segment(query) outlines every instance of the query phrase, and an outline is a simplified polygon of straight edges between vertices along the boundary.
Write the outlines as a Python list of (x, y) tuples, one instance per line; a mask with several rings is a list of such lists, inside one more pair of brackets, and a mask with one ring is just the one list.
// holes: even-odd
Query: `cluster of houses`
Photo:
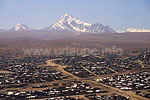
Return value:
[(55, 70), (53, 70), (49, 71), (49, 70), (43, 67), (31, 66), (24, 67), (20, 66), (19, 67), (17, 66), (14, 67), (8, 67), (10, 68), (9, 71), (13, 70), (17, 71), (13, 73), (4, 73), (0, 74), (0, 84), (18, 84), (29, 83), (27, 84), (31, 83), (35, 83), (46, 82), (56, 80), (60, 80), (66, 78), (66, 76), (62, 75), (62, 73)]
[(40, 58), (36, 58), (30, 57), (32, 58), (27, 57), (29, 58), (20, 59), (6, 60), (4, 59), (0, 61), (0, 68), (1, 68), (0, 70), (7, 71), (10, 73), (1, 73), (0, 76), (0, 84), (15, 84), (32, 83), (37, 83), (51, 81), (56, 80), (60, 80), (66, 78), (66, 76), (62, 75), (62, 73), (55, 70), (51, 70), (46, 67), (39, 66), (40, 64), (44, 64), (46, 61), (44, 59)]
[(150, 51), (146, 51), (142, 52), (139, 56), (138, 54), (138, 58), (142, 61), (145, 66), (150, 67)]
[(82, 61), (80, 62), (81, 66), (82, 66), (86, 68), (90, 71), (97, 75), (101, 75), (114, 73), (114, 71), (110, 70), (108, 67), (102, 66), (98, 63), (100, 62), (95, 63), (86, 61)]
[[(65, 85), (63, 85), (59, 87), (54, 88), (50, 88), (42, 90), (31, 91), (23, 92), (15, 91), (14, 93), (13, 91), (9, 92), (6, 94), (0, 94), (0, 98), (8, 98), (5, 100), (9, 100), (9, 98), (16, 98), (13, 100), (18, 100), (18, 98), (23, 98), (19, 100), (34, 99), (48, 98), (57, 97), (61, 97), (66, 96), (64, 97), (75, 95), (83, 95), (87, 94), (102, 93), (106, 93), (109, 91), (104, 91), (100, 89), (102, 88), (94, 88), (89, 85), (86, 83), (81, 82), (77, 81), (79, 82), (69, 83)], [(80, 100), (78, 99), (67, 99), (68, 100)], [(56, 100), (54, 99), (49, 99), (52, 100)], [(66, 100), (66, 99), (61, 99), (64, 100)], [(58, 99), (60, 100), (62, 100), (60, 99)]]
[(141, 96), (144, 97), (149, 98), (150, 100), (150, 92), (137, 91), (136, 90), (136, 94)]
[(91, 95), (86, 95), (86, 97), (90, 100), (130, 100), (130, 98), (129, 97), (125, 97), (120, 95), (115, 94), (109, 95), (97, 95), (99, 94), (95, 95), (97, 94), (93, 94)]
[[(68, 57), (64, 57), (64, 59), (58, 60), (55, 62), (58, 64), (65, 65), (69, 66), (65, 68), (65, 70), (71, 73), (76, 76), (84, 78), (84, 77), (88, 77), (94, 75), (90, 73), (88, 72), (91, 72), (97, 75), (111, 74), (112, 73), (119, 72), (132, 69), (141, 68), (141, 64), (137, 61), (133, 61), (128, 59), (123, 59), (118, 57), (112, 56), (114, 55), (110, 56), (102, 57), (101, 58), (96, 56), (91, 55), (87, 56), (78, 56)], [(90, 71), (87, 71), (88, 69)], [(86, 68), (87, 70), (85, 70)]]
[(112, 77), (108, 77), (101, 79), (97, 79), (97, 82), (101, 82), (114, 87), (118, 88), (122, 90), (141, 90), (150, 89), (150, 71), (142, 71), (144, 72), (132, 73), (121, 75), (116, 75)]
[(61, 97), (55, 98), (45, 99), (48, 100), (85, 100), (83, 99), (74, 98), (67, 96), (63, 97)]
[[(67, 65), (67, 67), (63, 69), (66, 70), (68, 72), (69, 72), (76, 76), (84, 78), (87, 77), (93, 76), (93, 74), (92, 73), (97, 74), (95, 75), (100, 75), (114, 73), (113, 71), (108, 68), (104, 66), (100, 65), (99, 58), (91, 55), (92, 56), (88, 56), (82, 57), (83, 56), (68, 57), (63, 58), (65, 59), (57, 60), (56, 62), (57, 64), (66, 65)], [(89, 72), (93, 72), (91, 73)], [(90, 71), (87, 71), (88, 70)]]
[(141, 60), (144, 65), (144, 66), (149, 67), (150, 67), (150, 51), (142, 51), (138, 54), (133, 56), (128, 55), (128, 59), (134, 61)]
[[(67, 67), (63, 69), (66, 71), (74, 75), (79, 77), (84, 78), (88, 77), (93, 76), (92, 74), (87, 71), (83, 68), (82, 69), (81, 64), (77, 63), (77, 62), (76, 60), (75, 62), (76, 58), (75, 56), (75, 60), (74, 57), (64, 57), (64, 59), (55, 61), (55, 63), (62, 65), (67, 65)], [(80, 57), (76, 57), (78, 58), (80, 58)]]
[[(9, 88), (15, 88), (27, 86), (29, 84), (45, 82), (50, 82), (56, 80), (62, 80), (68, 78), (60, 72), (56, 70), (52, 69), (47, 68), (49, 67), (38, 66), (46, 64), (46, 60), (51, 59), (57, 58), (61, 58), (63, 59), (56, 60), (55, 63), (67, 66), (64, 70), (78, 77), (84, 78), (96, 75), (113, 74), (111, 73), (121, 72), (127, 70), (133, 69), (140, 68), (142, 67), (141, 63), (138, 62), (138, 60), (142, 61), (144, 65), (150, 65), (150, 52), (146, 51), (148, 52), (143, 52), (139, 55), (126, 57), (127, 58), (116, 57), (116, 55), (111, 55), (102, 57), (90, 55), (86, 56), (77, 55), (75, 56), (61, 56), (39, 57), (27, 57), (20, 59), (6, 59), (2, 57), (0, 57), (0, 71), (7, 71), (4, 73), (0, 73), (0, 89)], [(32, 89), (29, 91), (21, 92), (23, 91), (9, 91), (6, 93), (0, 93), (0, 100), (22, 100), (48, 98), (50, 98), (45, 100), (83, 100), (81, 99), (73, 98), (70, 96), (75, 95), (87, 95), (85, 96), (91, 100), (128, 100), (130, 99), (123, 96), (122, 96), (114, 94), (112, 95), (97, 95), (100, 93), (106, 93), (109, 91), (104, 91), (99, 88), (94, 88), (89, 85), (89, 84), (78, 81), (75, 81), (77, 82), (61, 85), (63, 86), (50, 87), (47, 85), (43, 85), (35, 86), (31, 87), (35, 89), (38, 88), (39, 90), (32, 91)], [(111, 86), (114, 87), (118, 88), (122, 90), (141, 90), (150, 89), (150, 71), (143, 71), (136, 73), (132, 73), (120, 75), (115, 75), (111, 77), (102, 78), (95, 81), (100, 82), (101, 82)], [(150, 94), (143, 92), (139, 91), (135, 94), (145, 97), (149, 98)], [(39, 88), (45, 88), (44, 90)]]
[[(2, 99), (2, 100), (35, 100), (35, 99), (32, 99), (32, 98), (34, 98), (34, 96), (27, 97), (23, 95), (23, 94), (25, 94), (25, 92), (17, 93), (15, 95), (12, 95), (12, 93), (9, 93), (7, 96), (6, 94), (0, 94), (0, 99)], [(63, 97), (49, 97), (49, 98), (46, 98), (46, 99), (42, 98), (42, 100), (84, 100), (85, 99), (73, 98), (69, 96), (63, 96)], [(18, 96), (19, 94), (22, 94), (22, 95)], [(28, 95), (30, 95), (29, 93)], [(30, 99), (31, 98), (31, 99)]]

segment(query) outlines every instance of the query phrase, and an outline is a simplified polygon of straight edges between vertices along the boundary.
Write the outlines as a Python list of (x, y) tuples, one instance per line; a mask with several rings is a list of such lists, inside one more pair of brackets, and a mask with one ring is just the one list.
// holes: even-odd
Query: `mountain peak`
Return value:
[(150, 29), (143, 29), (145, 28), (139, 29), (133, 28), (129, 28), (125, 31), (128, 32), (150, 32)]
[(9, 30), (16, 31), (22, 31), (29, 30), (31, 29), (27, 26), (23, 24), (19, 23), (17, 23), (16, 26)]
[(28, 30), (29, 28), (27, 26), (20, 23), (17, 23), (15, 27), (16, 32), (17, 31), (24, 30)]
[(82, 21), (79, 20), (75, 18), (68, 14), (64, 14), (57, 22), (53, 24), (49, 27), (46, 28), (46, 30), (63, 30), (72, 31), (83, 32), (98, 33), (103, 33), (107, 32), (108, 33), (112, 33), (117, 32), (115, 31), (109, 27), (107, 26), (105, 26), (102, 24), (97, 23), (99, 24), (92, 24)]
[(22, 24), (21, 23), (17, 23), (16, 26), (21, 26)]
[(58, 22), (60, 23), (70, 21), (68, 20), (73, 20), (74, 19), (71, 15), (67, 14), (65, 14), (62, 16), (61, 17)]
[(61, 18), (74, 18), (69, 14), (63, 14), (65, 15), (61, 16)]
[(72, 17), (72, 16), (68, 14), (65, 14), (61, 17)]

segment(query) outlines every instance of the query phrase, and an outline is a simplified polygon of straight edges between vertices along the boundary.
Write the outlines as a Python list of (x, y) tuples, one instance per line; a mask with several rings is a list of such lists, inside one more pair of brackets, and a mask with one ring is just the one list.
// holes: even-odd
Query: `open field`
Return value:
[[(23, 49), (26, 48), (41, 48), (46, 49), (44, 48), (53, 49), (63, 49), (67, 47), (72, 48), (85, 48), (83, 47), (90, 48), (95, 48), (101, 51), (103, 49), (107, 48), (111, 48), (114, 46), (117, 48), (121, 48), (125, 54), (134, 51), (141, 51), (146, 49), (150, 49), (150, 33), (145, 33), (147, 32), (140, 33), (140, 32), (138, 33), (128, 33), (104, 34), (84, 34), (66, 37), (53, 38), (53, 39), (50, 37), (52, 36), (46, 36), (50, 38), (45, 40), (46, 39), (41, 38), (41, 39), (34, 37), (28, 37), (6, 38), (0, 39), (0, 55), (3, 54), (13, 54), (23, 56), (24, 54)], [(71, 32), (70, 34), (72, 34)]]

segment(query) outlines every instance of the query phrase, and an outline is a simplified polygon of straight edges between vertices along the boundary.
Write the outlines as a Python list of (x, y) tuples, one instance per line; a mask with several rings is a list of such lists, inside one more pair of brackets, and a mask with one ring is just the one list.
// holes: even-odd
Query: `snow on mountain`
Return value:
[(150, 29), (139, 29), (133, 28), (129, 28), (125, 31), (128, 32), (150, 32)]
[(105, 32), (110, 33), (114, 33), (117, 31), (114, 31), (111, 27), (103, 25), (104, 24), (95, 23), (97, 24), (90, 24), (86, 22), (81, 21), (67, 14), (66, 14), (60, 18), (59, 21), (57, 21), (54, 25), (53, 23), (50, 27), (44, 28), (47, 30), (63, 30), (74, 31), (83, 32), (98, 33), (107, 33)]
[(17, 25), (9, 30), (13, 31), (19, 31), (32, 30), (27, 26), (19, 23), (17, 24), (15, 24)]

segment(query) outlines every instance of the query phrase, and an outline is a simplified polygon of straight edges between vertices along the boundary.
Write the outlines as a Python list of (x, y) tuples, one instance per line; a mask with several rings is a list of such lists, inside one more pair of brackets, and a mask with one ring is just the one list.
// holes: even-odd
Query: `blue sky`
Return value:
[(8, 29), (12, 27), (17, 23), (21, 23), (29, 26), (35, 28), (44, 28), (50, 25), (59, 19), (63, 14), (67, 13), (83, 21), (85, 21), (91, 23), (101, 23), (106, 25), (110, 25), (113, 28), (117, 30), (124, 30), (130, 27), (139, 28), (143, 28), (150, 29), (150, 0), (0, 0), (0, 28), (3, 28)]

